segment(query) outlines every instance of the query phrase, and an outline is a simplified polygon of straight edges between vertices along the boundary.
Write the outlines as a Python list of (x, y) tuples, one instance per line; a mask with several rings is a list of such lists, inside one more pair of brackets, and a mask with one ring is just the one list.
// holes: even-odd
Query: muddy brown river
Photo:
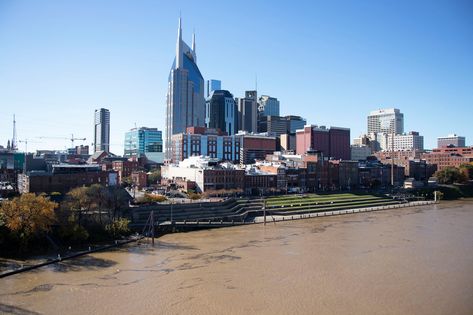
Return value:
[(209, 230), (167, 235), (159, 239), (154, 248), (146, 242), (112, 251), (99, 253), (9, 277), (0, 280), (0, 313), (27, 314), (284, 314), (473, 314), (473, 199), (437, 205), (287, 222)]

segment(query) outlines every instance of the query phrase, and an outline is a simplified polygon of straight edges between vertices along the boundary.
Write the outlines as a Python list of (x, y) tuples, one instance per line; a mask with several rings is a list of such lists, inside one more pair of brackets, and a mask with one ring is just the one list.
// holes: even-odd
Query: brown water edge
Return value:
[(42, 269), (6, 278), (0, 280), (0, 313), (29, 314), (150, 314), (166, 313), (219, 314), (226, 313), (305, 314), (473, 314), (473, 199), (430, 206), (285, 222), (274, 224), (228, 228), (167, 235), (159, 239), (154, 249), (146, 244), (95, 254)]

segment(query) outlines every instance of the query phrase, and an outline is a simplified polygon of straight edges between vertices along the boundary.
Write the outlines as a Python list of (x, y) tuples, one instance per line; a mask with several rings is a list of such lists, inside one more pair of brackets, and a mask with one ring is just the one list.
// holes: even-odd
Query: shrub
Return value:
[(125, 218), (114, 219), (110, 224), (107, 224), (105, 228), (108, 233), (113, 237), (129, 235), (130, 234), (130, 230), (128, 226), (130, 222), (131, 221)]
[(74, 224), (70, 225), (62, 225), (58, 232), (60, 238), (65, 242), (69, 242), (75, 244), (80, 243), (88, 239), (89, 238), (89, 234), (87, 230), (83, 227), (77, 224)]
[(439, 183), (442, 184), (465, 183), (468, 179), (468, 178), (466, 174), (458, 168), (454, 167), (448, 167), (444, 169), (435, 173), (435, 175), (437, 178)]
[(198, 200), (202, 198), (201, 194), (200, 194), (193, 192), (189, 192), (188, 195), (189, 199), (194, 200)]
[(141, 198), (137, 198), (136, 203), (145, 203), (162, 202), (167, 200), (167, 198), (166, 197), (162, 195), (146, 194)]

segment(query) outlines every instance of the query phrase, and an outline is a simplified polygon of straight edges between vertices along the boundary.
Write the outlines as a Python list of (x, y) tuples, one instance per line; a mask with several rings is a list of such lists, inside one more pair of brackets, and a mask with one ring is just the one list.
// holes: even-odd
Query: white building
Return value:
[(405, 134), (394, 135), (394, 140), (392, 134), (384, 134), (382, 138), (384, 139), (381, 144), (380, 141), (381, 146), (384, 151), (401, 151), (424, 150), (424, 141), (423, 136), (420, 136), (418, 132), (413, 131)]
[(390, 108), (388, 109), (380, 109), (375, 111), (371, 111), (369, 116), (367, 118), (367, 134), (376, 133), (402, 134), (404, 131), (404, 117), (400, 110), (395, 108)]
[(242, 174), (245, 172), (237, 166), (231, 163), (217, 163), (220, 161), (216, 158), (212, 158), (205, 156), (192, 156), (176, 164), (165, 165), (161, 167), (161, 174), (162, 178), (172, 180), (185, 180), (195, 182), (197, 191), (203, 192), (209, 189), (219, 189), (234, 188), (239, 185), (242, 186), (243, 182), (243, 178), (241, 176), (239, 184), (235, 179), (238, 171)]

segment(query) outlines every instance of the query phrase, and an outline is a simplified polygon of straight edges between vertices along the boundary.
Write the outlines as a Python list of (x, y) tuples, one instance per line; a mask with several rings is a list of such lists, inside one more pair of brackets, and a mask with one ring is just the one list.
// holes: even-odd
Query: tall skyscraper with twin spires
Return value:
[(171, 138), (173, 134), (184, 132), (188, 126), (205, 126), (205, 108), (204, 85), (204, 80), (196, 63), (196, 59), (195, 34), (193, 34), (192, 47), (191, 49), (182, 39), (181, 19), (179, 17), (179, 22), (176, 49), (176, 54), (168, 79), (168, 85), (166, 105), (165, 140), (165, 159), (171, 159)]

